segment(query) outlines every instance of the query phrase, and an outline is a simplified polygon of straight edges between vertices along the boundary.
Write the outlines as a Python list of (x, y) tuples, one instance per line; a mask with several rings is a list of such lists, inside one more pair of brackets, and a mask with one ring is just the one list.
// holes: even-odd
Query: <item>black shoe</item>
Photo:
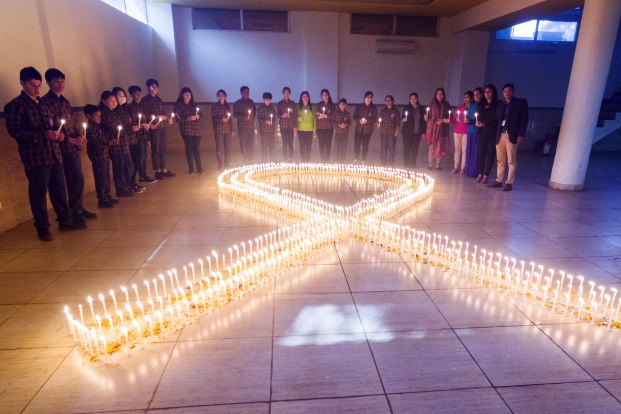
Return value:
[(166, 171), (162, 173), (165, 177), (175, 177), (176, 175), (176, 174), (169, 170)]
[(98, 202), (98, 207), (101, 208), (111, 208), (113, 207), (113, 203), (108, 201), (104, 201), (106, 202)]
[(507, 183), (507, 185), (506, 183), (503, 189), (503, 191), (512, 191), (512, 184)]
[(493, 188), (498, 188), (502, 187), (502, 182), (495, 181), (492, 183), (487, 185), (488, 187)]
[(130, 191), (135, 194), (139, 194), (144, 192), (144, 188), (141, 188), (134, 187), (130, 188)]
[(109, 203), (112, 204), (117, 204), (119, 203), (119, 199), (111, 197), (108, 200)]
[(155, 178), (156, 180), (160, 180), (164, 179), (164, 177), (163, 173), (159, 172), (156, 172), (155, 174)]
[(72, 216), (73, 221), (77, 223), (86, 223), (86, 218), (85, 218), (80, 214), (76, 214)]
[(141, 185), (137, 184), (135, 184), (134, 183), (133, 188), (138, 189), (145, 189), (145, 187)]
[(51, 233), (48, 229), (37, 229), (38, 238), (42, 241), (47, 241), (45, 242), (52, 241), (53, 241), (53, 237)]
[(121, 192), (117, 192), (117, 197), (132, 197), (133, 195), (133, 193), (129, 191), (123, 191)]
[(148, 176), (145, 177), (141, 178), (140, 177), (139, 182), (141, 182), (150, 183), (157, 182), (157, 180), (152, 178)]
[(93, 219), (97, 218), (97, 214), (93, 212), (83, 209), (81, 216), (86, 219)]
[(69, 222), (61, 223), (59, 225), (59, 231), (64, 232), (64, 231), (68, 231), (86, 229), (87, 227), (86, 223), (82, 222), (70, 221)]

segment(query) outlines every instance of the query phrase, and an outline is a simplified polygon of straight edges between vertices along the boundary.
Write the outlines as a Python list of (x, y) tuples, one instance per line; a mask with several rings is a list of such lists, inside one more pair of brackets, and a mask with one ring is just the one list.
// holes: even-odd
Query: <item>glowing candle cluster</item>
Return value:
[[(536, 301), (552, 310), (573, 318), (618, 328), (621, 299), (617, 297), (617, 289), (598, 286), (583, 277), (549, 269), (533, 262), (527, 263), (436, 233), (430, 233), (391, 223), (385, 220), (430, 196), (435, 181), (427, 175), (403, 170), (371, 166), (326, 164), (256, 164), (224, 171), (218, 178), (219, 192), (297, 219), (296, 223), (229, 247), (220, 252), (215, 250), (178, 270), (172, 269), (138, 285), (120, 286), (120, 294), (114, 290), (87, 297), (89, 312), (85, 317), (84, 304), (78, 304), (79, 318), (74, 317), (69, 306), (64, 307), (70, 332), (82, 350), (95, 361), (122, 350), (129, 350), (142, 343), (156, 340), (244, 295), (278, 274), (301, 264), (334, 242), (348, 238), (370, 243), (379, 248), (399, 254), (407, 261), (417, 261), (519, 297)], [(389, 189), (347, 207), (336, 205), (266, 183), (267, 180), (288, 175), (359, 177), (382, 182)]]

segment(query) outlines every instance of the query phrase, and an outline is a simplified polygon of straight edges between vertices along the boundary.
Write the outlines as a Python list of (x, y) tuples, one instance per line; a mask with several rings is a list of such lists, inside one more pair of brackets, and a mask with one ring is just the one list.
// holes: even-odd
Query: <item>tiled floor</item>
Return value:
[[(282, 275), (243, 298), (163, 339), (126, 355), (117, 355), (108, 364), (88, 362), (79, 354), (66, 327), (62, 305), (82, 301), (86, 295), (140, 281), (216, 249), (257, 236), (291, 222), (276, 215), (218, 195), (214, 168), (202, 175), (185, 175), (181, 155), (171, 156), (179, 177), (150, 185), (147, 191), (111, 210), (102, 210), (86, 231), (57, 234), (53, 243), (39, 243), (30, 222), (0, 235), (0, 412), (66, 412), (301, 413), (378, 413), (453, 412), (458, 413), (621, 412), (621, 333), (574, 322), (529, 303), (363, 244), (344, 241), (314, 257), (308, 264)], [(601, 283), (621, 285), (621, 190), (620, 157), (593, 155), (584, 193), (555, 192), (546, 187), (552, 160), (523, 152), (514, 192), (506, 193), (475, 184), (472, 179), (453, 175), (446, 170), (431, 172), (438, 184), (431, 199), (393, 219), (420, 229), (440, 232), (524, 259), (536, 259), (545, 265), (584, 275)], [(382, 188), (375, 182), (332, 179), (303, 180), (282, 177), (281, 184), (336, 203), (349, 204)], [(206, 153), (207, 163), (213, 167), (214, 153)], [(87, 206), (94, 206), (94, 194), (87, 195)]]

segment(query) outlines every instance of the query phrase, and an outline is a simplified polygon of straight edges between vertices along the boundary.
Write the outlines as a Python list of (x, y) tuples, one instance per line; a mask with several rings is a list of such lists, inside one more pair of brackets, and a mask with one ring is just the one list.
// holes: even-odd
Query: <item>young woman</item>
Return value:
[(131, 131), (127, 131), (126, 136), (128, 143), (133, 166), (133, 170), (127, 179), (131, 188), (138, 192), (145, 189), (145, 187), (139, 184), (137, 179), (140, 165), (143, 163), (143, 157), (141, 148), (139, 144), (138, 134), (140, 129), (137, 116), (134, 119), (127, 103), (127, 96), (125, 90), (118, 86), (113, 88), (111, 92), (114, 94), (117, 100), (117, 111), (119, 111), (124, 119), (124, 123), (131, 125)]
[(229, 164), (229, 139), (232, 133), (231, 108), (227, 101), (227, 95), (225, 91), (221, 89), (217, 93), (218, 102), (211, 107), (212, 118), (214, 135), (216, 147), (216, 153), (218, 165), (218, 169), (228, 168)]
[(364, 102), (356, 107), (353, 117), (356, 124), (354, 140), (354, 153), (355, 151), (354, 163), (358, 163), (359, 159), (361, 163), (366, 163), (366, 159), (369, 143), (375, 124), (378, 120), (378, 113), (377, 109), (373, 103), (373, 92), (367, 91), (364, 96)]
[(336, 109), (329, 92), (327, 89), (322, 89), (321, 93), (322, 99), (315, 107), (316, 127), (319, 144), (320, 157), (323, 162), (328, 162), (330, 157), (333, 132), (333, 117)]
[(400, 118), (400, 113), (398, 109), (394, 107), (394, 97), (388, 94), (385, 98), (385, 107), (379, 114), (379, 121), (381, 144), (380, 159), (381, 165), (386, 165), (393, 166), (394, 162), (396, 142), (399, 134)]
[(411, 93), (409, 97), (409, 104), (404, 107), (402, 121), (403, 125), (401, 130), (403, 138), (404, 150), (404, 166), (412, 168), (416, 167), (416, 162), (421, 136), (425, 134), (426, 126), (424, 119), (425, 112), (423, 107), (419, 103), (418, 93)]
[(498, 125), (498, 120), (496, 114), (497, 107), (499, 103), (497, 95), (497, 91), (494, 85), (488, 84), (484, 89), (484, 97), (478, 109), (476, 126), (478, 129), (478, 149), (477, 176), (476, 181), (486, 185), (488, 178), (496, 158), (496, 136)]
[(464, 103), (456, 108), (455, 113), (450, 122), (456, 124), (453, 131), (454, 139), (454, 167), (451, 173), (465, 175), (466, 171), (466, 155), (467, 139), (468, 125), (466, 121), (468, 108), (469, 108), (473, 99), (473, 91), (468, 91), (464, 93), (463, 101)]
[(291, 91), (289, 87), (285, 86), (282, 91), (283, 99), (277, 103), (277, 113), (283, 145), (283, 160), (286, 162), (293, 162), (293, 142), (294, 136), (297, 131), (297, 111), (295, 102), (290, 99)]
[(201, 116), (198, 111), (194, 101), (192, 92), (189, 87), (183, 87), (180, 92), (174, 107), (175, 119), (179, 126), (180, 133), (184, 141), (186, 158), (188, 163), (188, 173), (191, 174), (195, 171), (199, 173), (203, 173), (200, 154), (200, 120)]
[(300, 96), (299, 103), (297, 109), (297, 116), (298, 134), (300, 149), (300, 157), (302, 162), (306, 162), (310, 161), (312, 144), (313, 133), (315, 129), (315, 122), (314, 109), (310, 102), (310, 95), (308, 91), (303, 91)]
[(425, 118), (427, 124), (426, 141), (429, 146), (428, 159), (428, 169), (432, 170), (435, 166), (436, 170), (440, 170), (440, 163), (441, 157), (448, 155), (449, 151), (449, 124), (448, 113), (450, 109), (450, 105), (446, 100), (444, 88), (437, 88), (432, 101), (426, 111)]
[(347, 109), (347, 101), (344, 97), (339, 100), (338, 108), (335, 112), (333, 120), (334, 121), (335, 135), (335, 151), (338, 162), (345, 162), (346, 156), (346, 151), (350, 125), (351, 125), (351, 116)]
[(475, 114), (477, 113), (483, 96), (483, 89), (478, 87), (474, 89), (473, 97), (475, 98), (468, 109), (466, 122), (468, 123), (466, 155), (466, 175), (472, 177), (476, 177), (478, 173), (477, 165), (478, 159), (478, 130), (475, 124), (476, 120)]

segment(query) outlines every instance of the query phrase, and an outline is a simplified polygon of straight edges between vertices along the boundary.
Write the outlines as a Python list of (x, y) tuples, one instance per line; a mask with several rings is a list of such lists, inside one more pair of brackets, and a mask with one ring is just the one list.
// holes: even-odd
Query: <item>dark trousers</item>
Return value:
[(313, 132), (311, 131), (298, 131), (299, 144), (300, 148), (300, 157), (302, 162), (309, 162), (311, 155), (312, 144)]
[(379, 135), (381, 140), (380, 159), (382, 165), (387, 165), (391, 166), (394, 164), (395, 154), (395, 150), (397, 138), (394, 134), (387, 134), (383, 133)]
[(107, 202), (111, 198), (110, 177), (110, 159), (102, 160), (97, 159), (91, 160), (94, 179), (96, 193), (99, 202)]
[(137, 182), (137, 177), (142, 178), (146, 177), (146, 166), (144, 162), (144, 159), (146, 155), (146, 147), (142, 143), (139, 137), (139, 141), (135, 144), (130, 145), (130, 153), (133, 165), (133, 170), (130, 179), (130, 184), (134, 186)]
[(75, 152), (62, 154), (64, 174), (66, 183), (69, 208), (74, 215), (81, 215), (83, 211), (84, 178), (81, 161), (81, 153), (77, 151)]
[(185, 147), (185, 153), (188, 164), (188, 168), (190, 172), (194, 171), (196, 166), (196, 171), (202, 171), (202, 167), (200, 153), (200, 144), (201, 138), (200, 136), (182, 135)]
[(477, 174), (489, 176), (495, 160), (496, 158), (496, 146), (494, 134), (480, 129), (478, 136), (477, 172)]
[(419, 146), (421, 138), (421, 134), (414, 133), (403, 128), (402, 133), (403, 137), (404, 153), (404, 166), (409, 167), (416, 167), (416, 161), (417, 159)]
[(157, 128), (149, 131), (151, 143), (151, 150), (153, 169), (157, 171), (166, 169), (166, 136), (163, 128)]
[(282, 143), (283, 160), (288, 162), (293, 160), (293, 145), (294, 133), (292, 129), (281, 129)]
[(346, 151), (348, 138), (348, 134), (344, 133), (338, 133), (338, 131), (335, 135), (335, 151), (338, 162), (344, 162), (346, 158)]
[(254, 128), (240, 128), (239, 131), (240, 146), (243, 157), (245, 163), (252, 163), (254, 155)]
[(262, 162), (268, 162), (273, 161), (273, 153), (275, 145), (275, 133), (261, 133)]
[(57, 163), (50, 166), (35, 166), (25, 167), (25, 173), (28, 179), (29, 185), (28, 189), (30, 205), (34, 220), (34, 226), (38, 229), (45, 230), (49, 229), (50, 225), (47, 212), (47, 204), (46, 195), (49, 191), (50, 200), (57, 216), (57, 222), (62, 223), (71, 222), (71, 211), (68, 204), (64, 172), (62, 163)]
[(333, 129), (318, 129), (317, 132), (319, 144), (320, 157), (322, 161), (326, 162), (330, 160), (332, 138), (333, 134)]
[(110, 158), (112, 163), (113, 178), (117, 194), (130, 191), (130, 178), (133, 171), (133, 165), (130, 154), (110, 154)]
[(218, 169), (229, 168), (229, 142), (230, 134), (215, 134), (216, 153), (218, 164)]
[(367, 156), (369, 143), (372, 134), (368, 133), (356, 132), (355, 135), (354, 147), (355, 159), (365, 161)]

